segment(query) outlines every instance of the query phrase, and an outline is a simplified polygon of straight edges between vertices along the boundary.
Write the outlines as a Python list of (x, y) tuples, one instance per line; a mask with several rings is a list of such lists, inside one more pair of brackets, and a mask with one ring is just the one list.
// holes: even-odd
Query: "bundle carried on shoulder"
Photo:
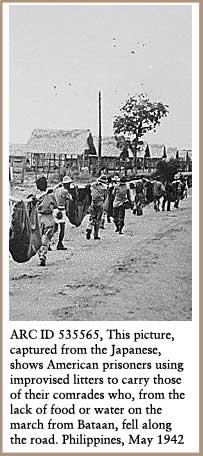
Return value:
[(70, 190), (72, 197), (72, 202), (70, 199), (66, 212), (66, 214), (71, 224), (72, 224), (77, 227), (81, 225), (83, 219), (87, 213), (90, 205), (91, 203), (91, 192), (90, 185), (87, 185), (83, 187), (74, 187), (74, 188)]
[(37, 210), (35, 201), (30, 202), (25, 205), (24, 201), (19, 201), (14, 204), (11, 219), (11, 223), (9, 233), (9, 250), (14, 260), (19, 263), (27, 262), (30, 258), (36, 254), (42, 244)]

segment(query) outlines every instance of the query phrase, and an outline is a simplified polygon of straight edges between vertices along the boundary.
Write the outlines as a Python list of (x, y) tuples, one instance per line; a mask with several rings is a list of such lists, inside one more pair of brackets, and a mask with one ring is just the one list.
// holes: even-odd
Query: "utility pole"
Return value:
[(98, 167), (100, 166), (101, 150), (102, 139), (101, 132), (101, 93), (99, 90), (99, 132), (98, 149)]

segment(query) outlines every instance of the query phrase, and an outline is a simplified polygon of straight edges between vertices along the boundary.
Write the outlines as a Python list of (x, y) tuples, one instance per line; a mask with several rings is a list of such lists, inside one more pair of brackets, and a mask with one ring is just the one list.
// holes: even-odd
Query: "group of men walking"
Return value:
[(96, 182), (91, 185), (91, 194), (92, 200), (89, 212), (90, 212), (89, 222), (86, 231), (86, 235), (87, 239), (91, 238), (92, 231), (94, 231), (94, 238), (95, 240), (99, 239), (99, 229), (104, 228), (105, 216), (110, 223), (112, 215), (116, 228), (116, 232), (123, 234), (122, 229), (123, 231), (125, 214), (126, 203), (132, 204), (130, 195), (130, 191), (126, 184), (126, 180), (124, 176), (119, 179), (116, 175), (113, 179), (107, 179), (106, 175), (101, 175)]
[(54, 189), (47, 189), (47, 179), (43, 176), (36, 181), (38, 192), (36, 196), (39, 220), (42, 238), (42, 244), (38, 253), (41, 266), (46, 266), (47, 250), (52, 250), (50, 244), (54, 234), (59, 231), (57, 250), (68, 250), (63, 244), (63, 241), (65, 233), (66, 215), (67, 207), (72, 197), (70, 191), (70, 187), (73, 183), (71, 178), (69, 176), (65, 176), (62, 183), (61, 183)]
[[(162, 207), (163, 211), (167, 202), (167, 210), (169, 211), (171, 207), (171, 202), (174, 201), (174, 206), (178, 208), (184, 184), (181, 180), (181, 176), (176, 176), (173, 182), (166, 182), (165, 185), (159, 180), (153, 180), (141, 178), (133, 181), (129, 183), (124, 176), (107, 177), (105, 174), (101, 174), (94, 183), (91, 184), (91, 203), (89, 209), (89, 218), (86, 230), (86, 238), (89, 240), (93, 234), (94, 240), (100, 240), (99, 233), (101, 228), (103, 230), (106, 220), (109, 224), (112, 218), (115, 225), (115, 232), (122, 236), (125, 222), (125, 212), (126, 208), (130, 208), (133, 212), (133, 214), (142, 215), (144, 206), (146, 201), (154, 203), (154, 208), (157, 213), (160, 209), (160, 200), (163, 196)], [(58, 237), (57, 250), (67, 250), (63, 243), (65, 233), (66, 217), (69, 205), (72, 200), (71, 189), (75, 188), (72, 179), (68, 176), (64, 177), (62, 182), (53, 189), (47, 189), (47, 179), (43, 176), (36, 181), (38, 192), (36, 196), (42, 240), (42, 245), (38, 252), (41, 266), (46, 266), (47, 252), (52, 249), (50, 245), (53, 235), (58, 232)], [(185, 187), (185, 195), (187, 189)]]

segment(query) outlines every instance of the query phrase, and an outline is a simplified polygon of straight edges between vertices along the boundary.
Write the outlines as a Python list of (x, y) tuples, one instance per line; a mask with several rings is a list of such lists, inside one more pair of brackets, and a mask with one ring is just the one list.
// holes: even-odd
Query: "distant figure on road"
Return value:
[(159, 179), (157, 179), (153, 181), (153, 187), (154, 205), (154, 209), (156, 212), (160, 211), (160, 199), (164, 194), (165, 189), (163, 184), (162, 183)]
[(101, 224), (100, 228), (105, 229), (105, 222), (111, 223), (111, 217), (113, 217), (113, 191), (117, 181), (121, 182), (120, 181), (118, 177), (116, 176), (113, 178), (110, 177), (110, 175), (107, 179), (108, 183), (107, 190), (107, 195), (106, 199), (104, 203), (103, 213), (102, 217)]
[(114, 200), (113, 203), (113, 212), (114, 222), (116, 227), (115, 231), (119, 233), (119, 234), (123, 234), (122, 230), (123, 230), (125, 218), (125, 213), (126, 203), (130, 204), (130, 207), (132, 207), (132, 203), (130, 195), (130, 191), (126, 184), (126, 179), (124, 176), (120, 178), (120, 183), (114, 188), (113, 193)]
[(42, 244), (38, 252), (39, 257), (40, 261), (40, 266), (46, 266), (47, 253), (50, 245), (50, 242), (54, 233), (54, 221), (53, 210), (57, 207), (57, 203), (52, 189), (47, 189), (47, 179), (43, 176), (36, 181), (37, 189), (41, 192), (37, 197), (38, 202), (37, 205), (41, 233), (42, 239)]
[(120, 181), (119, 177), (116, 174), (112, 179), (109, 185), (108, 192), (108, 203), (107, 218), (107, 222), (110, 223), (111, 221), (111, 217), (113, 217), (113, 202), (114, 198), (113, 193), (115, 188), (119, 185)]
[(177, 208), (178, 210), (180, 200), (181, 198), (182, 193), (182, 189), (183, 185), (180, 179), (180, 174), (179, 172), (176, 176), (175, 174), (174, 181), (172, 183), (173, 188), (175, 196), (175, 199), (174, 208)]
[(135, 193), (136, 191), (135, 198), (133, 212), (133, 214), (137, 214), (138, 216), (143, 215), (143, 208), (145, 199), (144, 186), (144, 181), (143, 179), (139, 179), (135, 181)]
[(70, 193), (70, 186), (73, 182), (71, 178), (68, 176), (64, 176), (62, 183), (56, 190), (55, 192), (55, 196), (57, 203), (57, 209), (54, 214), (55, 222), (54, 230), (55, 234), (58, 230), (58, 227), (60, 227), (58, 244), (57, 245), (57, 250), (67, 250), (67, 248), (63, 245), (63, 241), (65, 233), (66, 216), (67, 204), (68, 206), (70, 200), (72, 200), (72, 197)]
[(187, 198), (188, 191), (188, 187), (187, 178), (185, 176), (181, 175), (180, 178), (182, 184), (181, 195), (181, 199)]
[(89, 222), (86, 231), (86, 238), (89, 239), (91, 238), (92, 229), (94, 229), (94, 237), (95, 241), (100, 239), (99, 235), (99, 231), (101, 223), (104, 205), (107, 195), (107, 187), (108, 183), (106, 175), (102, 175), (98, 177), (97, 181), (91, 185), (91, 195), (92, 201), (90, 207), (90, 213)]
[(167, 211), (170, 211), (171, 207), (171, 202), (174, 201), (174, 193), (173, 186), (171, 182), (166, 182), (165, 185), (165, 190), (162, 203), (162, 211), (166, 210), (165, 209), (166, 201), (167, 203)]

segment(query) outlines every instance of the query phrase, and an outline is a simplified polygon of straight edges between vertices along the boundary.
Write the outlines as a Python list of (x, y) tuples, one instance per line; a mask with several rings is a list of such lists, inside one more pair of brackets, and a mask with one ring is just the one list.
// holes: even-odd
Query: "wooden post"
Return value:
[(38, 154), (35, 154), (35, 183), (37, 181), (38, 167)]
[(51, 160), (51, 155), (50, 155), (48, 160), (48, 164), (47, 175), (47, 181), (48, 179), (50, 170)]
[(60, 172), (61, 164), (61, 156), (59, 153), (58, 158), (58, 172), (59, 182), (60, 180), (60, 176), (61, 176)]
[(188, 173), (189, 169), (189, 154), (187, 150), (186, 157), (186, 170)]
[(21, 183), (25, 182), (24, 181), (25, 173), (25, 159), (23, 159), (22, 162), (22, 168)]
[(100, 166), (101, 150), (102, 139), (101, 132), (101, 93), (99, 90), (99, 124), (98, 141), (98, 170)]

